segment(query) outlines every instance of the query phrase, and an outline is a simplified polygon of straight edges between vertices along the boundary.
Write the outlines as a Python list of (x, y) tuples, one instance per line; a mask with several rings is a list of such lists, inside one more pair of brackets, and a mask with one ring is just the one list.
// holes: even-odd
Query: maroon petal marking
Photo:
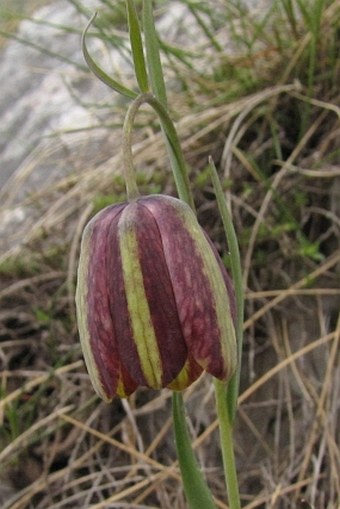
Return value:
[(116, 339), (112, 319), (110, 307), (109, 288), (107, 282), (107, 264), (108, 238), (117, 223), (119, 216), (125, 205), (115, 205), (117, 206), (108, 207), (99, 213), (93, 218), (84, 231), (84, 235), (90, 235), (89, 251), (90, 250), (87, 285), (88, 289), (87, 298), (87, 318), (90, 337), (91, 348), (102, 384), (105, 391), (109, 398), (114, 398), (120, 374), (120, 365)]
[(233, 283), (230, 276), (221, 259), (215, 246), (211, 240), (204, 231), (204, 234), (211, 247), (212, 250), (215, 256), (221, 271), (227, 291), (229, 299), (230, 309), (231, 315), (235, 326), (236, 324), (236, 301), (234, 288)]
[(138, 384), (132, 377), (128, 369), (121, 363), (120, 364), (120, 376), (119, 381), (116, 392), (118, 396), (123, 398), (127, 397), (137, 390)]
[[(186, 205), (175, 198), (160, 196), (151, 198), (147, 197), (142, 201), (151, 211), (157, 222), (161, 234), (163, 249), (171, 279), (183, 332), (189, 352), (198, 363), (207, 371), (219, 379), (226, 379), (231, 375), (222, 354), (220, 333), (215, 306), (215, 300), (207, 276), (204, 272), (204, 268), (202, 258), (194, 241), (183, 222), (182, 215)], [(192, 213), (189, 208), (187, 213)], [(197, 228), (201, 229), (197, 222)]]

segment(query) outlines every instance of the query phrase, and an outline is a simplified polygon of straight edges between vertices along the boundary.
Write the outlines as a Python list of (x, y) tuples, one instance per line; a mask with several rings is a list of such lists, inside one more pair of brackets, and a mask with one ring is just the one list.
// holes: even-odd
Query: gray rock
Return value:
[(86, 126), (89, 122), (89, 112), (74, 101), (66, 84), (72, 78), (75, 69), (86, 69), (80, 49), (80, 34), (68, 32), (56, 26), (70, 26), (72, 21), (72, 26), (79, 30), (84, 26), (84, 20), (69, 2), (63, 0), (40, 9), (34, 16), (40, 23), (24, 20), (20, 25), (17, 36), (20, 40), (10, 40), (0, 55), (0, 81), (1, 85), (0, 106), (1, 123), (0, 130), (0, 159), (1, 163), (0, 186), (2, 186), (8, 178), (20, 165), (42, 139), (56, 130), (62, 130), (72, 126)]
[[(51, 187), (69, 173), (81, 170), (83, 174), (89, 161), (93, 161), (93, 154), (110, 141), (110, 153), (103, 155), (106, 159), (119, 153), (119, 137), (111, 131), (97, 129), (107, 117), (110, 122), (115, 122), (115, 112), (112, 106), (121, 99), (87, 70), (80, 47), (81, 34), (87, 19), (77, 11), (70, 0), (58, 0), (33, 14), (34, 21), (26, 20), (21, 22), (16, 38), (10, 40), (0, 55), (0, 81), (1, 85), (0, 104), (0, 223), (0, 257), (14, 247), (26, 242), (39, 217), (43, 217), (51, 203), (39, 204), (38, 208), (31, 204), (24, 203), (24, 199), (45, 187)], [(188, 48), (202, 44), (201, 49), (205, 53), (206, 37), (194, 17), (182, 3), (174, 1), (157, 13), (157, 21), (162, 37), (171, 43), (184, 47), (187, 41)], [(109, 74), (131, 74), (131, 67), (118, 49), (108, 49), (100, 40), (88, 37), (89, 51)], [(81, 4), (90, 14), (104, 4), (98, 0), (85, 0)], [(195, 59), (195, 65), (204, 67), (209, 59), (208, 52), (203, 59)], [(175, 76), (169, 77), (167, 85), (175, 89)], [(111, 108), (104, 111), (99, 108), (105, 101), (110, 102)]]
[[(80, 136), (66, 134), (70, 131), (86, 133), (87, 140), (84, 152), (88, 158), (88, 151), (91, 145), (85, 130), (99, 124), (98, 118), (89, 104), (99, 102), (112, 95), (111, 91), (88, 71), (81, 50), (81, 33), (87, 21), (67, 0), (60, 0), (40, 9), (32, 17), (37, 21), (25, 20), (21, 22), (17, 33), (0, 53), (0, 81), (1, 85), (0, 106), (0, 257), (22, 242), (44, 210), (22, 203), (24, 198), (62, 179), (69, 172), (75, 171), (75, 166), (68, 162), (66, 157), (78, 149)], [(90, 39), (89, 44), (92, 52), (103, 51), (103, 45), (97, 40)], [(100, 2), (89, 0), (82, 4), (92, 13)], [(94, 135), (94, 144), (98, 145), (98, 136)]]

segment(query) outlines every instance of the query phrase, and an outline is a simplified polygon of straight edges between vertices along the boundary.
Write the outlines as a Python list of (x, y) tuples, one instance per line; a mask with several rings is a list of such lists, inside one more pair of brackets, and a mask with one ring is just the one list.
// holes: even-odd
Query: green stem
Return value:
[(194, 209), (194, 201), (190, 189), (186, 166), (177, 133), (172, 121), (166, 109), (151, 93), (138, 95), (129, 108), (125, 120), (123, 129), (124, 133), (123, 148), (124, 171), (125, 175), (128, 199), (134, 199), (139, 193), (136, 185), (132, 154), (131, 143), (132, 129), (135, 117), (138, 110), (143, 103), (148, 103), (155, 111), (158, 115), (173, 155), (176, 160), (176, 172), (174, 169), (174, 176), (176, 185), (180, 198), (187, 203)]
[(191, 509), (216, 509), (212, 496), (206, 484), (201, 472), (193, 451), (190, 438), (185, 421), (185, 412), (182, 395), (181, 393), (174, 392), (172, 400), (173, 402), (173, 416), (175, 439), (180, 469), (186, 498)]
[(195, 210), (194, 202), (190, 187), (187, 169), (185, 161), (177, 133), (173, 123), (165, 107), (151, 94), (146, 94), (146, 102), (148, 102), (158, 114), (163, 130), (165, 133), (169, 148), (177, 164), (173, 169), (174, 177), (177, 190), (179, 197), (188, 204), (189, 204), (192, 209)]
[(166, 145), (179, 197), (184, 201), (190, 205), (193, 210), (195, 209), (189, 182), (188, 173), (176, 132), (169, 124), (165, 117), (168, 111), (167, 106), (167, 98), (166, 89), (159, 48), (159, 41), (154, 20), (152, 4), (152, 0), (143, 0), (143, 25), (147, 64), (150, 77), (151, 89), (155, 97), (158, 102), (157, 107), (161, 105), (164, 109), (163, 112), (158, 111), (162, 118), (161, 121), (162, 129), (165, 136)]
[(136, 181), (136, 176), (133, 163), (132, 144), (132, 131), (135, 117), (141, 104), (144, 102), (143, 95), (139, 95), (132, 103), (129, 107), (124, 121), (123, 130), (123, 165), (125, 184), (126, 185), (127, 199), (130, 201), (137, 198), (140, 195)]
[(237, 475), (233, 445), (233, 427), (226, 402), (228, 386), (215, 378), (214, 380), (215, 388), (216, 406), (219, 424), (221, 449), (222, 453), (224, 472), (227, 486), (229, 505), (230, 509), (240, 509), (241, 507)]
[[(130, 199), (136, 196), (136, 184), (134, 175), (131, 142), (132, 128), (135, 116), (139, 108), (144, 102), (149, 104), (158, 115), (165, 138), (167, 148), (179, 197), (194, 209), (194, 201), (190, 187), (187, 169), (181, 147), (176, 130), (168, 113), (167, 106), (166, 92), (159, 51), (158, 40), (154, 24), (151, 0), (143, 0), (143, 19), (147, 61), (153, 95), (149, 93), (140, 94), (130, 107), (124, 125), (124, 165), (128, 197)], [(173, 418), (176, 446), (186, 498), (191, 509), (216, 509), (212, 495), (205, 481), (194, 454), (185, 419), (185, 413), (182, 395), (174, 391), (173, 396)], [(136, 37), (136, 47), (134, 54), (140, 53), (140, 42)], [(133, 8), (133, 2), (127, 2), (128, 7)], [(130, 33), (137, 30), (136, 28), (131, 27)], [(142, 78), (140, 85), (146, 83)], [(134, 17), (135, 10), (131, 10)]]

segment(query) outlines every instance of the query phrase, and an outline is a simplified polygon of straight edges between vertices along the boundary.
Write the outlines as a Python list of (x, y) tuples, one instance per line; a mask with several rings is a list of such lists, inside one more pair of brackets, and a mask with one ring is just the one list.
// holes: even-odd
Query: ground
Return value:
[[(231, 209), (241, 253), (245, 299), (244, 340), (239, 407), (235, 427), (235, 450), (243, 508), (337, 509), (340, 500), (339, 405), (339, 282), (340, 264), (339, 65), (338, 2), (314, 2), (321, 14), (318, 20), (303, 10), (304, 2), (279, 2), (257, 21), (240, 1), (229, 4), (211, 0), (204, 12), (196, 6), (195, 17), (203, 35), (192, 55), (173, 43), (165, 48), (169, 104), (187, 161), (199, 220), (214, 242), (227, 268), (230, 264), (227, 245), (207, 167), (208, 156), (213, 155)], [(1, 481), (0, 498), (3, 509), (110, 508), (186, 508), (176, 458), (171, 417), (171, 391), (139, 390), (133, 397), (106, 405), (95, 396), (83, 363), (75, 318), (74, 293), (81, 232), (90, 215), (107, 204), (126, 199), (120, 159), (121, 127), (128, 102), (109, 93), (100, 104), (90, 88), (80, 85), (96, 79), (77, 67), (71, 85), (77, 105), (81, 102), (96, 119), (94, 128), (47, 137), (30, 159), (25, 159), (1, 194), (1, 233), (5, 246), (1, 253), (0, 324), (1, 395), (0, 408)], [(184, 393), (190, 431), (199, 461), (219, 507), (227, 508), (211, 377), (206, 375)], [(140, 112), (134, 135), (134, 157), (141, 193), (176, 193), (165, 148), (155, 115), (147, 107)], [(233, 48), (225, 45), (224, 21), (229, 24)], [(113, 29), (106, 25), (98, 32), (105, 41)], [(123, 9), (113, 18), (122, 24)], [(162, 20), (163, 3), (156, 12)], [(41, 176), (50, 175), (44, 183)]]

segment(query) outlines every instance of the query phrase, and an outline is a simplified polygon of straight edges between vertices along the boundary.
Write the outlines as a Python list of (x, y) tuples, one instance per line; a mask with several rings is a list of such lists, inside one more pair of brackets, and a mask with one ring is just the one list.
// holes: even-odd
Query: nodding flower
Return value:
[(162, 195), (152, 195), (135, 199), (129, 202), (107, 207), (95, 215), (85, 228), (82, 238), (76, 297), (78, 327), (85, 361), (93, 386), (100, 397), (109, 403), (115, 396), (127, 397), (139, 387), (147, 387), (157, 389), (167, 387), (173, 390), (184, 390), (205, 371), (223, 381), (229, 380), (237, 366), (237, 350), (234, 325), (235, 319), (235, 299), (231, 281), (212, 243), (200, 226), (191, 208), (179, 199)]

